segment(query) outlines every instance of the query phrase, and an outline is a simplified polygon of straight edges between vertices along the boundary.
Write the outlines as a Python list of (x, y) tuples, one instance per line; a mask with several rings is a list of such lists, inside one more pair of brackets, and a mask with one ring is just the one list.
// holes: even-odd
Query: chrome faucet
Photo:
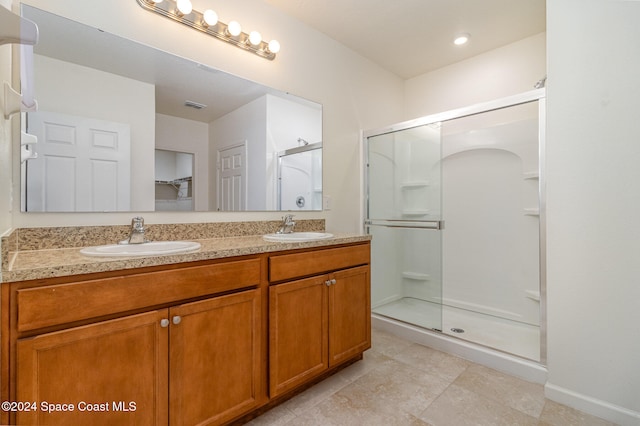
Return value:
[(293, 220), (294, 215), (290, 214), (283, 216), (283, 220), (281, 225), (278, 231), (275, 232), (278, 234), (286, 234), (293, 233), (296, 222), (294, 221)]
[(144, 219), (141, 217), (134, 217), (132, 220), (130, 234), (128, 238), (124, 240), (119, 242), (119, 244), (141, 244), (149, 241), (145, 238)]

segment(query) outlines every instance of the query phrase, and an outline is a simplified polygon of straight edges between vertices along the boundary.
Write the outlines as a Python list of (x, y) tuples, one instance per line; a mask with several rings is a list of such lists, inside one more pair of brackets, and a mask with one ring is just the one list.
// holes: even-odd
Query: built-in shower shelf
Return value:
[(429, 214), (430, 212), (430, 210), (403, 210), (402, 213), (402, 215), (407, 216), (424, 216)]
[(537, 171), (533, 171), (531, 172), (527, 172), (523, 173), (523, 179), (527, 180), (530, 179), (539, 179), (539, 172)]
[(430, 186), (430, 182), (428, 181), (407, 181), (401, 183), (401, 188), (406, 189), (411, 189), (422, 188)]
[(421, 281), (426, 281), (430, 280), (430, 275), (424, 273), (414, 272), (410, 272), (406, 271), (408, 272), (402, 272), (402, 277), (407, 279)]
[(539, 291), (529, 290), (525, 290), (525, 294), (527, 298), (531, 299), (538, 302), (540, 301), (540, 293)]
[(524, 210), (524, 214), (530, 216), (539, 216), (540, 214), (539, 208), (525, 208)]

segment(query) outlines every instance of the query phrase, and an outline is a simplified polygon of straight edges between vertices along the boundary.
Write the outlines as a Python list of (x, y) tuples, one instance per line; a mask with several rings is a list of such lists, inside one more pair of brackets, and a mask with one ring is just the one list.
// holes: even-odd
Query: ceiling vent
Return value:
[(207, 107), (207, 105), (199, 103), (192, 101), (187, 100), (184, 104), (185, 106), (193, 108), (198, 110), (203, 109)]

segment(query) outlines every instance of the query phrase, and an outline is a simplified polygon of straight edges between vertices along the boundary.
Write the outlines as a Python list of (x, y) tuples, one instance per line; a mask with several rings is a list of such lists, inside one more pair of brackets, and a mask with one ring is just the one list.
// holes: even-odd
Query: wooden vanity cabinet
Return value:
[(300, 388), (361, 357), (370, 346), (370, 244), (365, 242), (205, 261), (51, 279), (2, 284), (1, 385), (3, 400), (35, 404), (31, 410), (0, 412), (0, 424), (183, 425), (220, 425), (249, 419), (295, 393)]
[[(274, 397), (285, 393), (309, 381), (330, 369), (358, 356), (371, 346), (369, 244), (321, 250), (304, 253), (287, 254), (270, 257), (270, 279), (285, 279), (280, 282), (272, 282), (269, 288), (269, 358), (270, 396)], [(344, 269), (331, 271), (336, 265)], [(307, 278), (293, 279), (290, 278), (313, 275)]]
[[(266, 338), (264, 334), (262, 272), (265, 258), (238, 261), (119, 277), (24, 288), (16, 290), (17, 312), (16, 323), (28, 329), (19, 333), (15, 343), (15, 393), (11, 400), (35, 402), (34, 410), (17, 412), (11, 422), (22, 424), (167, 425), (223, 424), (266, 403)], [(57, 320), (43, 308), (45, 319), (36, 320), (25, 303), (44, 297), (71, 301), (78, 292), (87, 294), (83, 302), (99, 311), (106, 294), (100, 294), (102, 289), (119, 292), (122, 303), (112, 306), (112, 311), (129, 305), (131, 299), (146, 299), (146, 305), (154, 306), (161, 300), (175, 298), (175, 290), (166, 284), (180, 287), (176, 304), (147, 311), (70, 327), (48, 324)], [(50, 326), (45, 333), (29, 329), (28, 325), (43, 322)], [(72, 306), (61, 305), (60, 317), (87, 315), (64, 312)], [(46, 414), (44, 408), (61, 410)], [(28, 319), (19, 320), (23, 310)], [(145, 280), (146, 286), (136, 286)]]

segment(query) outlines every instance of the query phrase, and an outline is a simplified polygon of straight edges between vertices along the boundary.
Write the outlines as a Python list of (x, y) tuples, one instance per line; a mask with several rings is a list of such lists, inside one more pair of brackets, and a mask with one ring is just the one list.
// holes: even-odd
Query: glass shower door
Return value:
[(422, 327), (439, 330), (446, 335), (535, 361), (546, 361), (546, 325), (544, 310), (546, 292), (544, 234), (546, 225), (544, 202), (544, 89), (522, 94), (421, 118), (384, 129), (364, 133), (367, 173), (366, 228), (372, 236), (372, 311), (376, 317), (383, 316)]
[(440, 123), (424, 125), (365, 136), (367, 163), (367, 232), (372, 235), (372, 259), (385, 259), (385, 262), (372, 262), (372, 313), (438, 331), (442, 329), (442, 259), (441, 216)]
[(294, 148), (278, 153), (278, 210), (289, 210), (293, 211), (304, 210), (322, 210), (322, 142)]

